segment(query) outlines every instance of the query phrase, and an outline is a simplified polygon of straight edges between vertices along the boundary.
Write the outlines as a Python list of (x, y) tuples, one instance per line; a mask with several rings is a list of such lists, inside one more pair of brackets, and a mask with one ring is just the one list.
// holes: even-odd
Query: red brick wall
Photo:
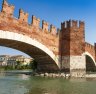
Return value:
[(54, 54), (58, 55), (59, 51), (58, 49), (59, 45), (59, 36), (55, 33), (53, 34), (52, 32), (57, 32), (56, 28), (54, 27), (55, 28), (51, 27), (54, 25), (51, 25), (50, 29), (46, 32), (44, 31), (47, 31), (42, 29), (44, 28), (39, 26), (40, 22), (40, 19), (39, 19), (34, 16), (32, 16), (32, 22), (31, 24), (27, 23), (28, 19), (28, 13), (26, 13), (22, 10), (20, 10), (19, 15), (19, 16), (20, 17), (16, 18), (12, 16), (14, 11), (14, 6), (10, 5), (4, 0), (2, 11), (0, 13), (0, 30), (4, 30), (7, 31), (20, 33), (26, 35), (27, 35), (32, 38), (37, 40), (37, 41), (41, 43), (50, 49)]
[(80, 55), (84, 53), (85, 51), (85, 41), (84, 26), (84, 22), (79, 21), (81, 22), (78, 23), (77, 21), (67, 21), (61, 24), (61, 34), (60, 45), (62, 45), (61, 50), (61, 52), (63, 56), (74, 55)]
[(61, 32), (57, 34), (56, 26), (55, 28), (52, 24), (49, 30), (48, 25), (48, 23), (44, 21), (42, 23), (42, 29), (39, 25), (40, 23), (40, 19), (38, 19), (34, 16), (32, 16), (32, 24), (29, 24), (27, 23), (28, 19), (28, 13), (26, 13), (22, 10), (20, 10), (19, 15), (19, 19), (13, 17), (14, 7), (15, 6), (10, 5), (4, 0), (2, 10), (0, 13), (0, 30), (7, 30), (11, 32), (15, 32), (30, 36), (31, 37), (35, 39), (49, 48), (54, 54), (63, 56), (76, 55), (80, 55), (87, 51), (95, 58), (95, 50), (94, 46), (91, 45), (87, 43), (85, 43), (84, 24), (85, 23), (80, 21), (79, 23), (76, 21), (67, 21), (61, 24)]
[(6, 14), (8, 16), (13, 16), (14, 8), (14, 6), (13, 5), (9, 5), (6, 1), (7, 0), (4, 0), (3, 3), (2, 9), (2, 13)]
[(95, 47), (92, 45), (86, 42), (85, 45), (85, 52), (87, 52), (91, 54), (93, 57), (95, 61), (96, 56), (95, 58)]

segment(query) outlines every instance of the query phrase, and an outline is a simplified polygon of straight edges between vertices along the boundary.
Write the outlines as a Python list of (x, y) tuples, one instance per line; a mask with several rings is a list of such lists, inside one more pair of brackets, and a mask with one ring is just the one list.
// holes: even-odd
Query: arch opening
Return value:
[(96, 70), (96, 68), (94, 60), (88, 55), (86, 55), (86, 72), (95, 72)]
[(53, 59), (45, 52), (38, 48), (30, 44), (15, 40), (9, 39), (0, 39), (0, 46), (2, 46), (12, 48), (20, 51), (23, 52), (31, 57), (35, 59), (35, 60), (38, 64), (37, 65), (37, 70), (41, 72), (41, 71), (45, 72), (49, 72), (58, 71), (59, 69), (57, 65)]
[(23, 56), (27, 58), (29, 58), (31, 57), (27, 54), (18, 50), (12, 48), (1, 46), (0, 47), (0, 55), (4, 55), (15, 56), (19, 56), (17, 55)]

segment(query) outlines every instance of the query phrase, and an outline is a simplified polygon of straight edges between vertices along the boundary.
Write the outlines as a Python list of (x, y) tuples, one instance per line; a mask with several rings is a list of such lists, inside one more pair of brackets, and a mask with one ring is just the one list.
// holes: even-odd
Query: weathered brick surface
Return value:
[[(72, 20), (66, 21), (63, 23), (61, 23), (61, 31), (60, 29), (58, 33), (56, 27), (52, 25), (50, 25), (50, 29), (48, 22), (42, 21), (42, 27), (40, 27), (40, 19), (35, 17), (36, 16), (32, 16), (32, 22), (30, 25), (28, 22), (28, 13), (25, 13), (21, 8), (19, 12), (19, 17), (17, 18), (13, 17), (14, 10), (14, 6), (13, 5), (9, 5), (6, 1), (7, 0), (4, 0), (2, 10), (0, 13), (0, 30), (8, 31), (13, 32), (15, 32), (21, 34), (26, 35), (36, 40), (44, 45), (49, 49), (57, 56), (58, 56), (58, 61), (61, 65), (65, 65), (63, 67), (67, 66), (66, 67), (66, 68), (70, 67), (70, 57), (73, 56), (80, 56), (87, 51), (88, 52), (92, 55), (95, 60), (96, 56), (96, 46), (93, 46), (88, 43), (85, 43), (85, 26), (84, 22), (80, 21), (79, 22), (77, 21)], [(81, 59), (76, 59), (78, 60), (71, 61), (77, 63), (74, 61), (80, 61), (79, 63), (81, 63), (81, 61), (84, 61), (84, 59), (80, 60)], [(40, 66), (42, 67), (45, 63), (43, 62)], [(20, 46), (21, 48), (20, 47), (21, 51), (23, 48), (24, 47)], [(0, 41), (4, 41), (6, 43), (7, 41), (2, 40)], [(73, 66), (71, 67), (74, 67), (74, 63)], [(20, 45), (22, 44), (17, 44)], [(23, 45), (25, 46), (24, 43)], [(83, 64), (82, 66), (84, 67)], [(75, 67), (77, 67), (76, 65)]]
[[(43, 28), (40, 28), (39, 23), (40, 25), (40, 19), (39, 19), (34, 16), (32, 16), (32, 24), (29, 24), (27, 23), (28, 19), (28, 13), (24, 13), (24, 11), (20, 9), (19, 15), (19, 19), (16, 19), (16, 18), (9, 15), (9, 14), (13, 14), (13, 11), (12, 11), (14, 6), (12, 7), (9, 5), (8, 4), (6, 1), (7, 0), (5, 0), (3, 4), (3, 8), (1, 13), (0, 14), (0, 29), (2, 30), (6, 30), (11, 32), (15, 32), (25, 34), (37, 40), (41, 43), (45, 45), (52, 51), (56, 54), (60, 53), (58, 51), (58, 36), (55, 34), (57, 33), (53, 34), (55, 31), (56, 33), (56, 28), (52, 26), (51, 27), (50, 29), (52, 33), (53, 30), (53, 33), (51, 34), (49, 30), (48, 32), (48, 27), (43, 23)], [(6, 4), (8, 7), (8, 9), (5, 5), (6, 2)], [(3, 12), (4, 10), (4, 14)], [(45, 32), (46, 30), (47, 32)]]
[(13, 5), (9, 5), (6, 0), (4, 0), (3, 3), (2, 9), (2, 13), (6, 15), (7, 16), (13, 16), (14, 8), (14, 6)]
[(91, 44), (86, 42), (85, 45), (85, 51), (92, 55), (95, 61), (95, 46), (91, 45)]
[(28, 20), (28, 13), (24, 13), (24, 12), (21, 8), (19, 11), (19, 18), (20, 22), (26, 22), (27, 24)]
[(79, 26), (77, 25), (77, 21), (68, 21), (61, 24), (62, 25), (61, 30), (62, 31), (61, 34), (61, 38), (60, 42), (61, 48), (61, 53), (63, 56), (72, 55), (82, 55), (85, 51), (85, 42), (84, 27), (84, 22), (79, 22)]

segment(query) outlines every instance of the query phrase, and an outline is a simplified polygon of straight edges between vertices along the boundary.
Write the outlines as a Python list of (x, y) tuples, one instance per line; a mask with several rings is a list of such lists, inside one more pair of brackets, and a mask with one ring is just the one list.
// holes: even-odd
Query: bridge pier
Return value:
[(86, 71), (86, 60), (85, 55), (81, 55), (83, 56), (63, 56), (61, 66), (62, 71), (67, 72), (69, 72), (71, 77), (85, 77)]
[(85, 56), (70, 56), (70, 73), (71, 77), (85, 77), (86, 71), (86, 61)]

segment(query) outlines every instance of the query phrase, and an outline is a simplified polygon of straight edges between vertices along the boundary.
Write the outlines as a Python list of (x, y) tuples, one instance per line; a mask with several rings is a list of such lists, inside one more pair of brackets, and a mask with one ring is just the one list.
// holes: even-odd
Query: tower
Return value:
[(85, 51), (85, 36), (84, 32), (85, 34), (84, 27), (84, 22), (80, 21), (79, 22), (77, 21), (72, 20), (72, 21), (70, 20), (68, 21), (67, 21), (63, 23), (61, 23), (61, 27), (60, 40), (60, 49), (61, 65), (61, 69), (66, 71), (70, 72), (71, 76), (81, 76), (85, 74), (85, 68), (86, 70), (85, 61), (85, 56), (83, 56), (83, 54)]

